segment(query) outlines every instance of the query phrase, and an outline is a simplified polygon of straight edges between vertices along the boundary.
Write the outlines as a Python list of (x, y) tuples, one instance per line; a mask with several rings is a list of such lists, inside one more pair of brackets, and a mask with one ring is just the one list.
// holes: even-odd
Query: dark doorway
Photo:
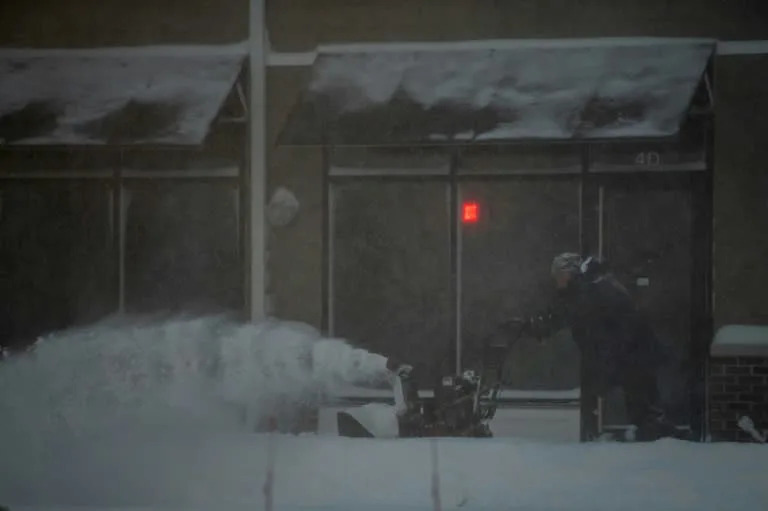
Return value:
[[(599, 196), (601, 217), (599, 250), (610, 263), (613, 272), (635, 297), (640, 307), (647, 315), (663, 346), (664, 362), (659, 375), (659, 384), (662, 400), (672, 420), (680, 426), (692, 426), (692, 406), (695, 396), (695, 380), (699, 370), (694, 358), (693, 333), (694, 320), (702, 311), (695, 310), (702, 301), (698, 296), (704, 289), (696, 284), (701, 278), (701, 255), (695, 248), (700, 245), (695, 228), (697, 217), (702, 213), (696, 210), (701, 201), (697, 200), (696, 174), (685, 175), (625, 176), (619, 178), (604, 178), (599, 188)], [(604, 425), (608, 427), (627, 424), (621, 394), (617, 392), (604, 397)]]

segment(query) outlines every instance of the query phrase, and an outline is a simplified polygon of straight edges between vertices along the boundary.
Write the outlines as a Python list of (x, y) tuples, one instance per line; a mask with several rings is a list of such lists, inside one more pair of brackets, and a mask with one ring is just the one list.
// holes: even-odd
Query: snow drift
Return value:
[[(589, 444), (555, 445), (503, 439), (445, 439), (437, 442), (440, 501), (443, 509), (478, 510), (673, 511), (761, 510), (768, 500), (765, 472), (768, 450), (754, 444), (692, 444), (670, 440), (649, 444)], [(151, 438), (131, 436), (118, 443), (110, 439), (50, 445), (44, 456), (23, 458), (12, 468), (0, 462), (0, 496), (15, 510), (27, 507), (84, 506), (91, 508), (196, 509), (264, 509), (263, 485), (266, 478), (268, 435), (191, 435), (179, 434)], [(274, 474), (274, 510), (432, 510), (430, 445), (428, 440), (359, 440), (310, 436), (276, 436)]]
[(31, 352), (0, 362), (0, 438), (26, 438), (34, 440), (65, 434), (83, 436), (120, 431), (149, 431), (252, 432), (263, 425), (267, 417), (277, 416), (282, 427), (291, 428), (305, 409), (352, 383), (385, 384), (387, 358), (352, 347), (341, 339), (325, 339), (309, 326), (296, 323), (269, 321), (255, 325), (236, 323), (223, 316), (198, 318), (154, 319), (114, 319), (86, 328), (58, 333), (40, 340)]

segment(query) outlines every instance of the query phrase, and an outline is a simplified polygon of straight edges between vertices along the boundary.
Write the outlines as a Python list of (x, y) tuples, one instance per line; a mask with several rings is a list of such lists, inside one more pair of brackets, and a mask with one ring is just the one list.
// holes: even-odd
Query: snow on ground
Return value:
[[(57, 334), (40, 342), (33, 353), (0, 362), (0, 503), (15, 509), (107, 508), (180, 509), (265, 509), (263, 492), (271, 444), (275, 453), (274, 510), (403, 510), (432, 509), (430, 440), (355, 440), (311, 435), (269, 435), (252, 433), (253, 425), (266, 415), (290, 416), (290, 411), (333, 395), (339, 389), (381, 378), (384, 360), (335, 339), (324, 339), (307, 326), (276, 322), (244, 326), (220, 317), (159, 321), (110, 321), (88, 328)], [(768, 464), (768, 449), (757, 444), (696, 444), (665, 440), (652, 444), (552, 443), (501, 438), (484, 440), (440, 439), (437, 444), (442, 509), (491, 510), (653, 511), (762, 509), (768, 498), (765, 469)]]
[[(443, 509), (489, 510), (682, 511), (762, 510), (768, 499), (765, 469), (768, 458), (767, 448), (751, 444), (693, 444), (666, 440), (651, 444), (585, 444), (557, 445), (500, 439), (481, 440), (445, 439), (438, 441), (439, 486)], [(104, 438), (49, 444), (44, 456), (19, 458), (0, 465), (0, 494), (10, 506), (79, 506), (202, 509), (263, 508), (262, 486), (265, 481), (268, 435), (188, 435), (175, 436)], [(274, 505), (275, 510), (312, 509), (337, 510), (384, 509), (432, 509), (430, 444), (428, 440), (360, 440), (306, 436), (278, 436), (276, 442)]]
[(714, 340), (714, 344), (756, 345), (768, 346), (768, 325), (727, 325), (720, 328), (717, 333)]

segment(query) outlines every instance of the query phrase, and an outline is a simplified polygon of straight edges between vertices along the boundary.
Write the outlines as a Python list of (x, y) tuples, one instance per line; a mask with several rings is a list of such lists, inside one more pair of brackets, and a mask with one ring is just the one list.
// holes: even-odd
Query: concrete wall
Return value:
[[(268, 25), (273, 46), (280, 51), (297, 51), (311, 49), (317, 44), (330, 42), (442, 40), (502, 38), (632, 36), (704, 36), (725, 39), (758, 39), (768, 37), (768, 4), (762, 0), (631, 0), (619, 2), (612, 0), (438, 0), (427, 2), (407, 0), (267, 0)], [(132, 0), (32, 0), (0, 2), (0, 46), (80, 46), (179, 43), (216, 43), (245, 40), (248, 34), (248, 0)]]
[(271, 227), (268, 234), (268, 293), (272, 302), (273, 312), (281, 318), (303, 321), (320, 328), (322, 319), (323, 231), (323, 186), (322, 153), (319, 148), (276, 147), (276, 139), (291, 109), (308, 80), (310, 68), (302, 67), (269, 68), (267, 78), (268, 178), (268, 198), (277, 187), (284, 187), (294, 193), (300, 204), (300, 210), (293, 222), (285, 227)]
[(368, 41), (430, 41), (467, 39), (629, 36), (704, 36), (725, 39), (762, 39), (768, 34), (768, 4), (762, 0), (519, 0), (437, 0), (429, 1), (395, 0), (268, 0), (268, 21), (272, 45), (280, 51), (300, 51), (314, 48), (318, 44), (333, 42)]
[(720, 56), (716, 62), (716, 88), (714, 201), (714, 256), (715, 326), (731, 323), (768, 323), (768, 300), (766, 296), (768, 281), (768, 166), (768, 145), (765, 140), (768, 129), (768, 56)]
[(248, 0), (65, 0), (37, 0), (21, 1), (7, 0), (0, 3), (0, 46), (53, 47), (124, 46), (151, 44), (171, 44), (176, 43), (209, 44), (242, 41), (248, 38)]

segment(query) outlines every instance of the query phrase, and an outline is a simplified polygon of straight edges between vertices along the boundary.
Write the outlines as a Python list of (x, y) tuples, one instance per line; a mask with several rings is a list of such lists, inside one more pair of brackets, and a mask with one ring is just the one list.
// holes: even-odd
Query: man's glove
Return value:
[(408, 376), (411, 372), (413, 370), (413, 366), (401, 362), (393, 357), (390, 357), (387, 361), (386, 368), (391, 372), (401, 377)]

